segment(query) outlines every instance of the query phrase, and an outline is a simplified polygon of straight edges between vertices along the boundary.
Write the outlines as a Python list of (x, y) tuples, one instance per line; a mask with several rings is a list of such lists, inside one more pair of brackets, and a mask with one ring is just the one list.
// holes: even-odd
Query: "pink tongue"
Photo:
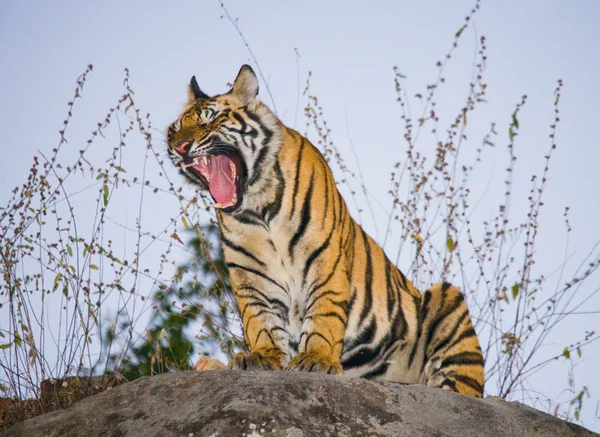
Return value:
[(209, 188), (211, 194), (215, 201), (224, 205), (228, 205), (232, 203), (233, 198), (236, 192), (236, 188), (232, 178), (230, 164), (233, 162), (223, 154), (218, 156), (212, 156), (211, 161)]

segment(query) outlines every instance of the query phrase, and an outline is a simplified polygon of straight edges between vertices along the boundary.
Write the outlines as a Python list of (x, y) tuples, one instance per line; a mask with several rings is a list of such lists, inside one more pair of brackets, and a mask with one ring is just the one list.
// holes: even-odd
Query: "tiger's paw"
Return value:
[(202, 356), (196, 363), (193, 369), (200, 372), (210, 370), (219, 370), (225, 368), (225, 365), (220, 361), (207, 356)]
[(282, 370), (282, 364), (281, 353), (273, 353), (267, 354), (259, 352), (247, 353), (239, 353), (233, 357), (228, 366), (230, 369), (239, 370)]
[(327, 357), (315, 352), (304, 352), (297, 355), (290, 362), (288, 366), (288, 370), (307, 372), (314, 372), (331, 374), (336, 375), (341, 375), (343, 371), (341, 364), (338, 362), (333, 362)]

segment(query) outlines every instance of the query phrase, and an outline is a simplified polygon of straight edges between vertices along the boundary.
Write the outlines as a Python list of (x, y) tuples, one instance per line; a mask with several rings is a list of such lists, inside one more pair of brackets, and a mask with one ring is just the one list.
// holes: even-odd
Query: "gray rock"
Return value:
[(249, 372), (222, 370), (201, 372), (186, 371), (145, 378), (114, 388), (82, 400), (69, 408), (29, 419), (0, 436), (53, 437), (119, 436), (246, 437), (280, 436), (291, 437), (359, 436), (430, 437), (456, 436), (465, 437), (497, 436), (524, 437), (530, 436), (545, 437), (598, 436), (588, 430), (515, 402), (506, 402), (493, 398), (477, 399), (428, 387), (297, 372)]

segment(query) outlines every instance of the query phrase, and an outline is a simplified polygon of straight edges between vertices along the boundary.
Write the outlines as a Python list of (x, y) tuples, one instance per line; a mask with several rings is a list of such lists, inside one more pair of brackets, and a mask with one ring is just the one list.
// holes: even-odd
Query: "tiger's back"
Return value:
[[(210, 98), (193, 86), (190, 102), (182, 115), (169, 131), (169, 147), (173, 160), (190, 180), (208, 189), (215, 200), (224, 199), (226, 207), (217, 211), (225, 259), (242, 319), (244, 335), (251, 353), (237, 355), (229, 365), (234, 368), (291, 369), (344, 374), (431, 385), (476, 396), (483, 393), (483, 358), (463, 297), (451, 284), (437, 284), (421, 295), (407, 278), (390, 262), (383, 251), (352, 218), (335, 184), (332, 173), (320, 152), (304, 137), (283, 125), (256, 97), (259, 88), (250, 67), (243, 67), (230, 93)], [(212, 157), (204, 170), (201, 162), (207, 155)], [(223, 114), (206, 122), (207, 114)]]

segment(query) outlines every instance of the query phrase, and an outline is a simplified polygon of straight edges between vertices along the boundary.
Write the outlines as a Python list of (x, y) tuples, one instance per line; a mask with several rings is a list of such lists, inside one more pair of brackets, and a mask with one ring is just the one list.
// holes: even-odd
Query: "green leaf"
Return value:
[(517, 119), (516, 116), (516, 112), (512, 114), (512, 126), (513, 126), (518, 129), (519, 128), (519, 124)]
[(465, 28), (466, 27), (463, 27), (459, 29), (455, 35), (456, 39), (457, 38), (461, 35)]
[(450, 252), (453, 252), (455, 249), (455, 242), (451, 239), (453, 238), (448, 237), (447, 242), (447, 247)]
[(12, 345), (12, 343), (7, 343), (5, 344), (0, 344), (0, 350), (7, 349), (11, 347)]
[(571, 358), (570, 357), (570, 353), (568, 347), (565, 347), (562, 353), (562, 357), (563, 356), (567, 359)]
[(118, 171), (121, 172), (126, 173), (126, 172), (123, 168), (119, 166), (115, 166), (114, 168)]
[(513, 130), (512, 125), (509, 129), (509, 138), (511, 142), (512, 142), (515, 135), (514, 131)]
[(68, 285), (65, 284), (64, 288), (63, 286), (63, 293), (65, 297), (68, 297)]
[(582, 356), (582, 353), (580, 347), (577, 347), (577, 353), (579, 358), (583, 357)]
[(183, 215), (182, 217), (182, 221), (183, 225), (187, 228), (189, 228), (189, 224), (187, 220)]
[(72, 256), (73, 256), (73, 252), (71, 247), (68, 244), (67, 246), (67, 250), (69, 255)]
[(512, 287), (511, 292), (512, 290), (512, 295), (513, 299), (517, 299), (516, 298), (519, 292), (520, 287), (519, 284), (514, 284)]
[(98, 266), (94, 265), (95, 264), (90, 264), (90, 269), (95, 270), (99, 270)]
[(108, 202), (109, 194), (109, 189), (107, 185), (105, 184), (103, 187), (103, 198), (104, 206), (107, 206)]
[(96, 178), (96, 180), (98, 180), (104, 177), (105, 175), (105, 173), (99, 173)]
[(54, 291), (58, 288), (58, 284), (61, 278), (62, 278), (62, 274), (60, 273), (58, 273), (55, 277), (54, 281), (53, 290)]
[(17, 334), (16, 333), (14, 337), (15, 341), (14, 342), (17, 347), (21, 347), (22, 345), (22, 341), (21, 337)]

